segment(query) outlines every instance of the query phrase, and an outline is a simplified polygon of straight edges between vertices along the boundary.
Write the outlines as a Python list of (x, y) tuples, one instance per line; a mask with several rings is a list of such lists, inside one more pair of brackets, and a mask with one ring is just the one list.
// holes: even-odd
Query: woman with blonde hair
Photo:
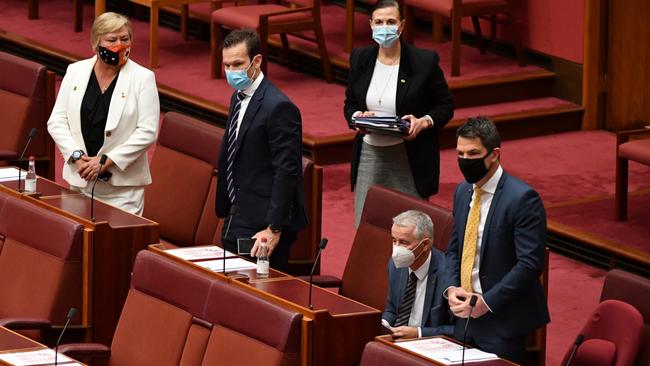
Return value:
[[(62, 82), (54, 108), (48, 122), (48, 130), (64, 157), (63, 177), (73, 189), (90, 196), (93, 181), (98, 178), (94, 197), (104, 202), (132, 213), (141, 215), (144, 207), (144, 186), (151, 183), (146, 151), (155, 140), (159, 122), (160, 107), (154, 73), (131, 60), (130, 56), (133, 38), (131, 24), (126, 16), (108, 11), (96, 18), (91, 31), (91, 44), (95, 56), (69, 65)], [(101, 166), (100, 161), (103, 155), (107, 156), (105, 164)]]

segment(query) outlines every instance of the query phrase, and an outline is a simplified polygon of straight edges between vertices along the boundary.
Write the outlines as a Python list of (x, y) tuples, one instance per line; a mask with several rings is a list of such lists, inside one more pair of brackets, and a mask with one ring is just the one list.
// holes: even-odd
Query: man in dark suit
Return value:
[[(457, 130), (457, 149), (459, 166), (466, 180), (457, 187), (454, 198), (454, 225), (448, 251), (449, 268), (452, 285), (446, 292), (451, 310), (457, 318), (455, 337), (462, 340), (466, 319), (470, 316), (474, 318), (469, 326), (467, 340), (482, 349), (519, 363), (524, 359), (525, 341), (528, 334), (550, 321), (547, 304), (539, 278), (543, 268), (546, 239), (546, 214), (540, 197), (537, 192), (520, 180), (507, 174), (500, 166), (500, 137), (494, 124), (485, 117), (471, 118)], [(478, 296), (474, 309), (469, 305), (472, 295)]]
[(433, 246), (433, 223), (429, 216), (419, 211), (411, 210), (402, 213), (394, 218), (391, 232), (393, 243), (393, 251), (392, 258), (388, 263), (389, 286), (387, 303), (382, 318), (384, 324), (389, 326), (392, 332), (392, 336), (397, 339), (425, 337), (436, 335), (453, 335), (453, 329), (447, 304), (443, 297), (443, 292), (449, 283), (445, 277), (445, 254)]
[(308, 224), (303, 205), (301, 148), (302, 144), (301, 119), (299, 110), (284, 94), (265, 78), (261, 70), (260, 42), (257, 34), (249, 30), (236, 30), (225, 37), (222, 45), (223, 59), (228, 84), (236, 90), (231, 99), (229, 116), (218, 164), (218, 179), (216, 203), (217, 217), (228, 217), (234, 204), (238, 207), (237, 213), (233, 215), (228, 236), (224, 237), (226, 224), (221, 239), (227, 250), (236, 251), (238, 238), (257, 238), (250, 255), (257, 256), (262, 237), (267, 239), (271, 267), (281, 270), (287, 270), (290, 246), (296, 239), (296, 232)]

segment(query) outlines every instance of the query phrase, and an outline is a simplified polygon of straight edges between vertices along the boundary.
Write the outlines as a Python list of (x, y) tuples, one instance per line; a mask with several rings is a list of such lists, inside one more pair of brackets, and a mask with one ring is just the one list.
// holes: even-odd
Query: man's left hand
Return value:
[(395, 327), (391, 328), (392, 331), (391, 335), (393, 339), (407, 339), (418, 338), (419, 334), (418, 329), (417, 327), (401, 326), (399, 327)]
[[(469, 318), (471, 310), (471, 318), (478, 318), (486, 314), (489, 310), (481, 295), (477, 294), (472, 294), (467, 296), (463, 302), (458, 305), (449, 307), (456, 317), (463, 318)], [(471, 295), (477, 296), (477, 301), (475, 306), (472, 311), (470, 305)]]
[(417, 118), (412, 115), (406, 115), (402, 117), (402, 119), (409, 120), (410, 124), (409, 133), (404, 139), (408, 140), (412, 140), (416, 138), (419, 133), (424, 130), (430, 128), (431, 124), (427, 118)]
[(257, 239), (252, 249), (250, 254), (252, 257), (256, 257), (258, 251), (261, 244), (261, 238), (265, 237), (267, 240), (268, 253), (266, 254), (270, 257), (273, 250), (277, 245), (279, 241), (281, 234), (280, 232), (274, 234), (269, 227), (255, 234), (252, 238)]

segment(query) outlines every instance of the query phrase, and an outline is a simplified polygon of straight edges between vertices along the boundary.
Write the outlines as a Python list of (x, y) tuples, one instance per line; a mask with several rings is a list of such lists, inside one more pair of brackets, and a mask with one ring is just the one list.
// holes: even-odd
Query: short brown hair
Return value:
[(259, 37), (255, 31), (248, 29), (242, 29), (240, 30), (234, 30), (229, 33), (224, 39), (222, 43), (222, 49), (227, 49), (238, 45), (244, 42), (247, 49), (248, 56), (251, 61), (256, 55), (261, 53), (260, 42)]

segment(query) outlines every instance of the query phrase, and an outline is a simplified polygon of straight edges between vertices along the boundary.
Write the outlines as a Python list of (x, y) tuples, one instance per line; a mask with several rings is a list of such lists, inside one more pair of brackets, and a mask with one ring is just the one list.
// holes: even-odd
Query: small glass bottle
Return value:
[(25, 180), (25, 187), (24, 191), (28, 193), (33, 193), (37, 191), (37, 178), (35, 170), (35, 157), (30, 155), (29, 160), (29, 164)]
[(261, 243), (257, 253), (257, 270), (256, 270), (258, 278), (267, 278), (269, 275), (269, 266), (268, 249), (267, 238), (261, 238)]

